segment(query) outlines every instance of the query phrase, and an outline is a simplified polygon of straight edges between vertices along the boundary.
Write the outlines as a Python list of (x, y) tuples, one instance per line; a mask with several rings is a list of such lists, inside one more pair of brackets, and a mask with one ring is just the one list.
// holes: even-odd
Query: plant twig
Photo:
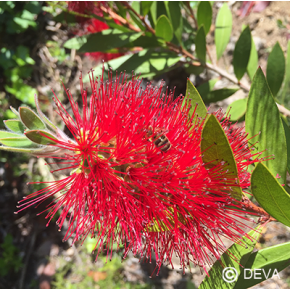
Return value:
[(244, 196), (243, 195), (242, 201), (245, 208), (252, 211), (256, 213), (260, 216), (259, 222), (266, 222), (277, 221), (276, 219), (271, 216), (262, 208), (254, 204), (248, 197)]
[[(232, 83), (238, 86), (245, 91), (248, 92), (250, 91), (250, 86), (247, 84), (238, 81), (236, 77), (228, 73), (224, 70), (218, 67), (217, 65), (209, 63), (202, 63), (197, 59), (189, 52), (182, 47), (174, 44), (170, 42), (166, 42), (167, 48), (172, 51), (178, 54), (182, 54), (183, 56), (187, 57), (192, 61), (191, 64), (195, 66), (203, 66), (207, 69), (208, 69), (217, 73), (222, 77), (227, 79), (228, 80)], [(128, 2), (121, 2), (124, 6), (135, 14), (135, 16), (141, 20), (148, 31), (155, 35), (155, 30), (149, 26), (146, 22), (144, 17), (137, 13), (131, 6)], [(280, 112), (284, 115), (290, 117), (290, 111), (284, 107), (276, 103), (277, 106)], [(198, 25), (196, 20), (194, 16), (196, 27), (198, 26)], [(211, 59), (212, 63), (214, 62)], [(210, 56), (209, 52), (208, 55)]]

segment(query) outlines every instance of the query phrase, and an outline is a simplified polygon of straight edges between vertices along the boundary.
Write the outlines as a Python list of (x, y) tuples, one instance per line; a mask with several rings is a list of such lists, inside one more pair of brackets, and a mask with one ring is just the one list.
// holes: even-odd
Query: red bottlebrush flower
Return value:
[[(103, 17), (103, 13), (99, 6), (107, 4), (103, 1), (93, 2), (95, 1), (68, 1), (68, 9), (82, 14), (88, 14), (92, 13), (100, 17)], [(77, 20), (83, 27), (82, 29), (77, 31), (77, 34), (81, 36), (83, 35), (100, 32), (104, 30), (109, 29), (109, 26), (105, 23), (98, 19), (94, 18), (78, 17)], [(98, 62), (104, 61), (106, 62), (124, 55), (123, 53), (117, 53), (95, 52), (88, 52), (84, 55), (91, 57)], [(120, 24), (118, 20), (114, 20), (116, 24)]]
[[(62, 155), (54, 157), (62, 158), (67, 167), (72, 170), (71, 175), (63, 180), (52, 182), (50, 186), (29, 196), (22, 201), (23, 208), (39, 203), (50, 197), (55, 197), (55, 203), (49, 205), (47, 218), (51, 219), (57, 211), (61, 209), (61, 214), (57, 222), (60, 228), (68, 217), (68, 228), (65, 238), (73, 237), (73, 241), (84, 239), (87, 235), (96, 236), (96, 247), (99, 253), (102, 249), (107, 249), (107, 255), (111, 255), (114, 242), (125, 247), (124, 256), (131, 250), (145, 259), (151, 259), (151, 255), (154, 251), (158, 269), (167, 260), (170, 264), (174, 252), (180, 259), (181, 266), (184, 270), (191, 262), (203, 268), (212, 261), (212, 256), (218, 258), (225, 250), (220, 236), (236, 241), (243, 235), (245, 226), (242, 221), (245, 212), (242, 208), (242, 203), (231, 197), (231, 186), (248, 187), (249, 178), (245, 171), (247, 165), (253, 163), (251, 152), (246, 144), (237, 143), (236, 140), (244, 141), (246, 137), (242, 134), (237, 138), (238, 131), (226, 131), (235, 155), (241, 180), (240, 185), (230, 181), (224, 182), (225, 178), (230, 177), (222, 162), (209, 169), (204, 168), (200, 146), (203, 119), (188, 118), (189, 107), (183, 106), (181, 97), (174, 100), (172, 93), (162, 95), (162, 87), (154, 88), (149, 84), (142, 90), (140, 80), (134, 78), (130, 81), (120, 74), (114, 81), (109, 73), (109, 80), (104, 82), (103, 77), (94, 80), (92, 75), (90, 81), (92, 93), (89, 100), (81, 82), (82, 108), (80, 109), (67, 89), (67, 93), (72, 109), (72, 118), (55, 96), (55, 100), (59, 113), (74, 138), (59, 134), (56, 146), (61, 149)], [(223, 121), (222, 125), (226, 127), (229, 121)], [(218, 119), (223, 118), (217, 113)]]

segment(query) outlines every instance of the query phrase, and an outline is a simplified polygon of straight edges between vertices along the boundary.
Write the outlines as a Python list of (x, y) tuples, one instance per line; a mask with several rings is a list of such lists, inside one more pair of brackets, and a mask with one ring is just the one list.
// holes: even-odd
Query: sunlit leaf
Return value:
[(266, 166), (262, 163), (258, 163), (253, 171), (251, 178), (251, 185), (252, 193), (260, 205), (273, 217), (285, 225), (290, 226), (290, 196), (273, 175)]
[(225, 170), (228, 170), (228, 175), (232, 181), (234, 178), (237, 182), (237, 186), (232, 186), (231, 196), (239, 200), (242, 198), (242, 191), (239, 185), (237, 165), (236, 164), (233, 152), (228, 140), (220, 123), (214, 115), (210, 115), (205, 122), (202, 133), (201, 147), (202, 157), (204, 163), (206, 168), (211, 168), (221, 162), (225, 162), (226, 164)]
[(251, 50), (249, 60), (247, 67), (247, 72), (251, 80), (253, 80), (253, 78), (258, 68), (258, 52), (256, 48), (255, 43), (252, 36), (251, 37)]
[(57, 137), (46, 131), (42, 130), (29, 130), (31, 131), (26, 131), (25, 134), (27, 138), (36, 143), (41, 145), (45, 145), (56, 144), (57, 142)]
[[(287, 155), (286, 138), (285, 138), (283, 125), (280, 116), (280, 114), (261, 68), (259, 68), (256, 73), (253, 80), (249, 94), (246, 116), (246, 130), (249, 134), (249, 138), (252, 137), (249, 142), (250, 147), (255, 143), (254, 149), (253, 153), (260, 152), (268, 150), (262, 153), (261, 157), (267, 157), (268, 161), (263, 161), (275, 177), (278, 173), (281, 177), (279, 180), (281, 184), (285, 183), (287, 163)], [(274, 154), (275, 159), (271, 158)]]
[(278, 42), (277, 42), (269, 55), (268, 59), (266, 72), (267, 80), (273, 96), (276, 96), (282, 84), (284, 78), (285, 70), (285, 59), (284, 54)]
[(233, 60), (234, 72), (238, 80), (240, 80), (243, 76), (247, 69), (248, 64), (251, 50), (251, 43), (252, 39), (251, 38), (251, 34), (249, 26), (247, 26), (242, 32), (237, 42), (236, 43), (234, 51)]
[(281, 118), (283, 125), (285, 135), (286, 139), (287, 149), (287, 167), (289, 173), (290, 171), (290, 129), (286, 122), (285, 122), (283, 118)]
[[(241, 273), (236, 284), (235, 285), (234, 289), (247, 289), (257, 284), (262, 282), (267, 279), (277, 276), (277, 273), (281, 271), (290, 265), (290, 242), (285, 243), (276, 245), (263, 249), (251, 254), (245, 266), (245, 269)], [(260, 279), (256, 279), (255, 275), (250, 275), (248, 268), (253, 270), (257, 269), (261, 275), (259, 275)]]
[[(189, 112), (189, 117), (191, 117), (196, 107), (196, 113), (198, 116), (203, 118), (206, 117), (207, 113), (207, 109), (202, 99), (197, 90), (188, 78), (187, 83), (187, 85), (185, 97), (183, 101), (183, 105), (188, 102), (190, 101), (191, 105), (191, 108)], [(196, 106), (197, 103), (197, 108)]]
[(156, 31), (156, 36), (161, 38), (165, 40), (166, 41), (170, 41), (173, 37), (173, 31), (172, 26), (168, 18), (164, 15), (163, 15), (158, 18), (155, 31)]
[(216, 49), (217, 59), (219, 59), (222, 55), (225, 50), (228, 43), (229, 42), (232, 28), (232, 15), (227, 3), (224, 3), (222, 7), (220, 9), (217, 16), (216, 20), (215, 39)]
[(227, 111), (227, 115), (229, 111), (229, 116), (231, 121), (237, 121), (242, 117), (245, 115), (247, 107), (247, 100), (245, 97), (244, 99), (240, 99), (233, 102), (233, 103), (228, 106)]
[(4, 138), (0, 138), (0, 143), (1, 143), (6, 146), (11, 147), (33, 147), (38, 146), (29, 140), (24, 136), (23, 137), (19, 136), (20, 137), (12, 137)]
[(169, 19), (173, 29), (173, 32), (177, 39), (180, 45), (183, 45), (182, 39), (183, 27), (183, 17), (181, 13), (181, 8), (179, 4), (181, 2), (177, 1), (164, 1), (164, 3), (167, 13)]
[[(216, 261), (209, 271), (208, 276), (206, 276), (199, 287), (199, 289), (233, 289), (237, 281), (238, 277), (243, 270), (261, 234), (262, 228), (263, 227), (259, 226), (248, 233), (244, 236), (242, 238), (239, 243), (234, 243), (221, 257), (220, 261)], [(234, 274), (227, 277), (227, 273), (231, 275), (230, 270)], [(233, 272), (235, 270), (236, 276)]]
[(75, 37), (67, 41), (64, 45), (65, 48), (74, 49), (78, 50), (78, 52), (86, 52), (107, 51), (116, 48), (124, 47), (124, 46), (128, 45), (130, 46), (132, 42), (141, 36), (143, 32), (125, 32), (115, 29), (107, 29), (97, 33), (87, 34), (89, 35)]
[(20, 120), (15, 119), (12, 119), (4, 121), (5, 126), (12, 131), (16, 133), (18, 133), (22, 134), (24, 132), (25, 128), (25, 127)]
[(286, 69), (285, 77), (283, 86), (280, 98), (283, 104), (285, 104), (288, 106), (289, 106), (290, 100), (290, 40), (288, 40), (287, 52)]
[(46, 127), (45, 125), (40, 118), (34, 111), (27, 107), (19, 107), (19, 115), (22, 122), (28, 129), (45, 129)]
[(212, 9), (211, 5), (209, 1), (200, 1), (198, 5), (197, 12), (197, 20), (199, 28), (202, 24), (204, 26), (205, 32), (205, 36), (209, 31), (211, 26), (212, 20)]
[(203, 24), (198, 30), (196, 36), (195, 42), (196, 48), (196, 54), (199, 59), (204, 62), (206, 61), (206, 38), (205, 32)]

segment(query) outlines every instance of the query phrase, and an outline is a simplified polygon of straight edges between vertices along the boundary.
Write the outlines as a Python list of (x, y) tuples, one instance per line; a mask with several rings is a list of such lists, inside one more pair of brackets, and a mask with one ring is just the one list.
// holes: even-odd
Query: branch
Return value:
[(248, 197), (244, 196), (243, 196), (242, 200), (244, 208), (252, 211), (256, 213), (260, 216), (259, 222), (266, 222), (277, 221), (276, 219), (271, 216), (262, 208), (254, 204)]
[[(217, 73), (222, 77), (227, 79), (228, 80), (232, 83), (238, 86), (245, 91), (248, 92), (250, 91), (250, 86), (239, 81), (238, 81), (236, 77), (228, 73), (214, 64), (208, 63), (202, 63), (197, 59), (189, 52), (182, 47), (174, 44), (170, 42), (166, 42), (168, 49), (178, 54), (182, 54), (184, 57), (188, 57), (192, 62), (190, 63), (195, 66), (203, 66), (207, 69), (208, 69)], [(135, 14), (135, 16), (141, 20), (148, 31), (155, 35), (155, 30), (147, 24), (144, 17), (139, 14), (132, 8), (128, 2), (121, 2), (124, 6)], [(290, 111), (281, 105), (276, 103), (277, 106), (280, 112), (284, 115), (290, 117)], [(195, 21), (196, 26), (197, 22), (193, 14), (193, 16)]]

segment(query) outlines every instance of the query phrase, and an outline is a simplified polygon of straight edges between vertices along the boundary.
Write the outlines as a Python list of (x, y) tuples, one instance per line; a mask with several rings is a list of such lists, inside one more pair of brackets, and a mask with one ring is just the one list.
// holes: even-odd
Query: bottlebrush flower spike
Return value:
[[(174, 100), (172, 93), (162, 93), (162, 87), (156, 88), (148, 84), (145, 89), (141, 89), (141, 81), (133, 77), (129, 82), (122, 73), (113, 80), (111, 72), (108, 81), (104, 81), (103, 77), (94, 79), (92, 72), (90, 76), (91, 93), (90, 98), (81, 81), (82, 108), (75, 102), (67, 89), (67, 94), (72, 108), (73, 116), (68, 113), (55, 95), (54, 99), (60, 115), (71, 133), (72, 138), (67, 137), (64, 133), (59, 133), (52, 146), (59, 148), (62, 154), (52, 153), (51, 157), (62, 158), (65, 166), (71, 170), (71, 175), (64, 179), (53, 182), (46, 188), (32, 194), (20, 202), (23, 210), (29, 206), (36, 205), (50, 197), (55, 197), (54, 204), (49, 204), (47, 217), (50, 221), (56, 212), (62, 210), (57, 222), (60, 229), (68, 218), (68, 227), (65, 239), (72, 237), (74, 242), (89, 235), (96, 238), (96, 248), (99, 252), (105, 249), (108, 257), (112, 255), (113, 242), (124, 246), (124, 257), (131, 250), (147, 261), (154, 251), (158, 270), (164, 262), (172, 263), (172, 255), (176, 254), (180, 259), (181, 268), (185, 269), (191, 262), (204, 268), (225, 251), (221, 236), (236, 242), (245, 232), (246, 227), (243, 221), (245, 212), (242, 202), (231, 196), (232, 187), (248, 187), (249, 177), (245, 172), (247, 166), (257, 160), (258, 156), (253, 156), (245, 143), (238, 144), (237, 140), (244, 141), (247, 137), (238, 131), (226, 130), (238, 165), (240, 184), (231, 178), (222, 161), (210, 168), (205, 168), (202, 158), (200, 143), (204, 119), (192, 117), (188, 118), (190, 107), (182, 105), (182, 95)], [(226, 127), (229, 121), (223, 121), (222, 126)], [(221, 120), (221, 115), (217, 112), (217, 117)], [(239, 132), (241, 137), (235, 138)]]

